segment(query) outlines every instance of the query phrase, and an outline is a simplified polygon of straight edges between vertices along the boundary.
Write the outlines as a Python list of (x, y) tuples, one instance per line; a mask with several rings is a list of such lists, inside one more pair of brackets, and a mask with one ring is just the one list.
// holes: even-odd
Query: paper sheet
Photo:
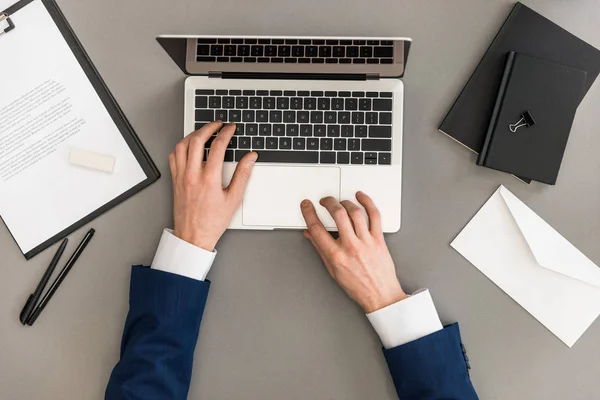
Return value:
[[(15, 13), (11, 18), (16, 26), (14, 30), (0, 37), (0, 75), (2, 82), (0, 93), (0, 214), (22, 251), (26, 253), (146, 179), (144, 173), (43, 4), (37, 0)], [(74, 148), (109, 155), (117, 159), (113, 175), (76, 167), (69, 164), (69, 153)]]
[(1, 12), (11, 6), (19, 0), (0, 0), (0, 12)]

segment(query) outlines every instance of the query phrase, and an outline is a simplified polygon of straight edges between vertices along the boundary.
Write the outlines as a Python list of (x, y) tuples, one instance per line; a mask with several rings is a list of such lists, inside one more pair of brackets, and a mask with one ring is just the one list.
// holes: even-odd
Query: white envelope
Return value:
[(450, 245), (456, 250), (568, 346), (572, 346), (600, 314), (600, 269), (591, 261), (507, 189), (501, 186)]

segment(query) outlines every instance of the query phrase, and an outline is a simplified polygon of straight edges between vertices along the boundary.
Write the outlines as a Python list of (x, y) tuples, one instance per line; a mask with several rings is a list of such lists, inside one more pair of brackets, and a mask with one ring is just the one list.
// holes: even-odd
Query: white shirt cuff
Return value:
[(156, 254), (152, 263), (152, 268), (159, 270), (184, 276), (190, 278), (204, 281), (209, 271), (216, 256), (216, 251), (210, 252), (189, 243), (175, 236), (172, 230), (164, 229)]
[(369, 314), (367, 314), (367, 317), (380, 338), (385, 348), (390, 349), (413, 341), (443, 329), (443, 327), (441, 323), (430, 294), (426, 288), (405, 299)]

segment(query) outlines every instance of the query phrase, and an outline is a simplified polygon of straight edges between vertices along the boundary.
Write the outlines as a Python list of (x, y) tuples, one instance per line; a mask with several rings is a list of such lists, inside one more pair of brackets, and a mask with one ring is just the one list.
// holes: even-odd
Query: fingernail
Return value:
[(361, 191), (358, 191), (356, 194), (357, 196), (365, 194)]
[(301, 207), (306, 208), (310, 206), (310, 201), (308, 200), (303, 200), (301, 203)]
[(251, 163), (253, 164), (257, 161), (258, 157), (258, 153), (254, 152), (252, 152), (250, 158)]

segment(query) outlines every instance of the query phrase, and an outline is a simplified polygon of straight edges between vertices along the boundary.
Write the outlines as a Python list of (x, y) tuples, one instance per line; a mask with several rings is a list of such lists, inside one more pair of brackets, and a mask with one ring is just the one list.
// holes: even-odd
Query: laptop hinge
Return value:
[(209, 78), (232, 79), (263, 79), (286, 80), (343, 80), (362, 81), (375, 79), (379, 79), (379, 75), (375, 74), (319, 74), (297, 73), (272, 73), (250, 72), (209, 72)]

